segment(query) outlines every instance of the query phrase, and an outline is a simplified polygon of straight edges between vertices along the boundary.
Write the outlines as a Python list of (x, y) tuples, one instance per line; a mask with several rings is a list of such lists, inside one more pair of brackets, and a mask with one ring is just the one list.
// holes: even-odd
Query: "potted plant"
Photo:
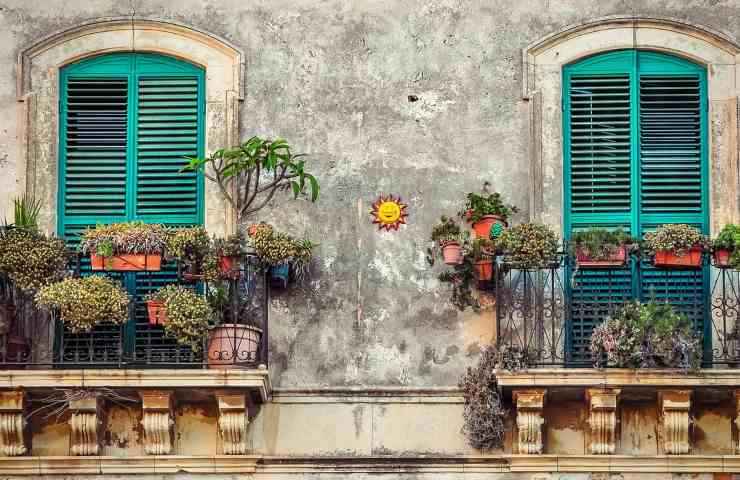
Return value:
[(119, 325), (127, 320), (128, 314), (129, 297), (118, 282), (103, 276), (90, 276), (81, 278), (70, 278), (42, 287), (36, 295), (36, 304), (51, 311), (58, 311), (60, 321), (73, 333), (88, 332), (98, 324), (107, 322)]
[(652, 300), (646, 304), (635, 301), (627, 302), (622, 308), (600, 325), (595, 328), (591, 337), (590, 349), (595, 366), (599, 367), (608, 366), (624, 368), (649, 368), (660, 367), (689, 369), (699, 367), (701, 358), (701, 341), (694, 331), (690, 322), (686, 316), (678, 313), (670, 304)]
[(643, 243), (646, 251), (654, 257), (653, 262), (654, 266), (662, 268), (701, 268), (703, 252), (707, 242), (705, 237), (694, 227), (684, 224), (665, 224), (653, 231), (645, 234)]
[(722, 268), (732, 267), (736, 269), (740, 266), (740, 250), (736, 247), (740, 246), (740, 226), (733, 224), (727, 224), (712, 242), (712, 248), (713, 262), (715, 266)]
[(218, 238), (214, 240), (214, 246), (215, 254), (218, 258), (219, 269), (221, 274), (228, 278), (239, 277), (241, 266), (241, 261), (246, 252), (245, 240), (242, 234), (238, 233), (229, 236), (225, 239)]
[(205, 228), (201, 226), (192, 226), (169, 229), (166, 244), (166, 254), (169, 259), (175, 260), (184, 266), (183, 278), (187, 281), (196, 281), (200, 280), (213, 281), (218, 279), (218, 270), (213, 252), (212, 242)]
[(150, 324), (162, 325), (166, 335), (176, 340), (178, 344), (185, 346), (196, 352), (202, 351), (204, 341), (208, 335), (209, 328), (212, 317), (212, 311), (205, 296), (197, 293), (191, 289), (178, 285), (167, 285), (146, 297), (147, 307), (153, 315), (149, 318)]
[(439, 223), (432, 228), (431, 239), (437, 246), (441, 248), (442, 257), (446, 265), (456, 265), (461, 263), (463, 258), (462, 251), (462, 245), (464, 240), (459, 225), (453, 219), (446, 216), (442, 216)]
[(309, 265), (316, 245), (307, 239), (297, 240), (288, 234), (276, 231), (271, 225), (264, 223), (250, 225), (248, 229), (250, 240), (250, 245), (262, 262), (270, 268), (270, 272), (273, 283), (277, 284), (285, 288), (289, 280), (292, 265), (297, 277), (301, 278)]
[(505, 262), (519, 269), (531, 269), (548, 268), (558, 264), (558, 252), (560, 245), (558, 237), (548, 225), (535, 223), (524, 223), (507, 230), (496, 240), (496, 248), (503, 252)]
[(627, 244), (632, 240), (622, 229), (610, 230), (602, 228), (592, 228), (576, 232), (571, 237), (571, 246), (579, 268), (597, 268), (620, 267), (625, 265), (627, 258)]
[(493, 276), (494, 243), (488, 238), (479, 237), (474, 239), (469, 243), (467, 255), (471, 257), (473, 261), (474, 271), (476, 278), (480, 281), (490, 281)]
[(80, 251), (90, 256), (92, 270), (134, 271), (159, 271), (161, 267), (161, 262), (169, 234), (165, 226), (137, 221), (133, 222), (104, 225), (98, 225), (93, 229), (88, 229), (83, 233), (79, 247)]
[(472, 224), (476, 236), (486, 238), (492, 238), (498, 236), (506, 226), (508, 218), (514, 213), (518, 211), (517, 207), (505, 204), (500, 193), (496, 192), (490, 193), (487, 190), (491, 183), (485, 182), (483, 188), (483, 192), (479, 194), (474, 192), (467, 193), (465, 208), (460, 212), (460, 216)]
[(67, 269), (68, 253), (64, 243), (61, 239), (47, 236), (33, 229), (9, 227), (0, 230), (0, 272), (6, 275), (14, 287), (24, 292), (32, 293), (44, 286), (62, 279)]

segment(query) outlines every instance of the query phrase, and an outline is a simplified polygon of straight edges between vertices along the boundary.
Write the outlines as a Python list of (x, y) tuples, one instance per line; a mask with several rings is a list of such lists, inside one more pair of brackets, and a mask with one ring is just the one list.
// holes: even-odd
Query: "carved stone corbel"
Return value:
[(91, 456), (98, 455), (100, 451), (100, 446), (103, 404), (103, 398), (99, 395), (95, 395), (88, 397), (69, 401), (69, 409), (71, 413), (69, 423), (71, 430), (71, 454), (77, 456)]
[(690, 415), (691, 399), (691, 390), (667, 390), (659, 392), (659, 400), (661, 409), (663, 437), (664, 453), (670, 455), (689, 454), (690, 446), (689, 431), (691, 423)]
[(219, 410), (219, 417), (218, 421), (219, 433), (223, 442), (223, 453), (227, 455), (242, 455), (247, 453), (247, 443), (246, 439), (248, 422), (248, 408), (245, 395), (241, 394), (224, 392), (215, 392)]
[(543, 452), (543, 428), (544, 422), (543, 411), (545, 400), (546, 390), (540, 389), (534, 389), (532, 390), (518, 390), (513, 392), (513, 397), (517, 412), (516, 420), (518, 432), (518, 453), (523, 454), (538, 454)]
[(589, 417), (588, 422), (591, 432), (589, 449), (591, 454), (614, 454), (616, 449), (617, 406), (620, 389), (586, 389), (586, 398), (589, 405)]
[(2, 452), (7, 456), (19, 456), (27, 453), (25, 430), (26, 422), (24, 416), (25, 408), (25, 402), (24, 393), (18, 389), (14, 391), (4, 391), (0, 392), (0, 440)]
[[(740, 432), (740, 390), (735, 390), (734, 394), (735, 398), (736, 412), (736, 418), (734, 422), (737, 428), (738, 432)], [(738, 434), (738, 438), (737, 442), (735, 446), (736, 453), (740, 453), (740, 434)]]
[(166, 391), (159, 390), (155, 391), (140, 391), (139, 393), (142, 399), (142, 404), (143, 416), (142, 423), (144, 431), (144, 445), (146, 453), (152, 455), (166, 455), (171, 453), (172, 449), (172, 426), (174, 425), (173, 406), (173, 395), (172, 391)]

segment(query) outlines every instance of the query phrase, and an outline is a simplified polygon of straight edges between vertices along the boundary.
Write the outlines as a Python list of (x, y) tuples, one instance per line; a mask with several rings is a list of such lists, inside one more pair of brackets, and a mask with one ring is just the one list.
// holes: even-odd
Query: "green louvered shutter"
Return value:
[[(175, 59), (153, 54), (110, 54), (82, 61), (63, 68), (61, 78), (61, 108), (63, 129), (60, 148), (59, 230), (72, 245), (77, 243), (80, 231), (95, 224), (134, 220), (173, 225), (203, 224), (203, 180), (199, 174), (178, 172), (186, 162), (184, 157), (203, 155), (204, 74), (201, 68)], [(175, 265), (165, 264), (162, 272), (128, 273), (118, 276), (136, 301), (135, 321), (125, 325), (125, 361), (156, 363), (174, 363), (193, 359), (170, 339), (164, 337), (162, 328), (148, 326), (142, 299), (144, 294), (176, 279)], [(120, 329), (100, 326), (90, 334), (79, 335), (61, 334), (59, 344), (68, 362), (116, 363), (122, 358), (112, 353), (119, 342)], [(84, 358), (92, 350), (95, 358)]]
[[(706, 106), (705, 71), (697, 65), (668, 55), (630, 50), (624, 50), (598, 55), (565, 67), (563, 96), (565, 179), (565, 225), (566, 239), (572, 232), (592, 226), (623, 229), (638, 237), (664, 223), (688, 223), (696, 226), (706, 233), (708, 226), (707, 201)], [(582, 270), (576, 272), (569, 287), (571, 313), (567, 339), (571, 364), (586, 364), (590, 362), (588, 347), (592, 330), (617, 306), (631, 298), (649, 299), (651, 295), (670, 301), (693, 319), (698, 329), (703, 329), (703, 300), (706, 296), (707, 274), (703, 272), (656, 270), (645, 262), (620, 270)]]

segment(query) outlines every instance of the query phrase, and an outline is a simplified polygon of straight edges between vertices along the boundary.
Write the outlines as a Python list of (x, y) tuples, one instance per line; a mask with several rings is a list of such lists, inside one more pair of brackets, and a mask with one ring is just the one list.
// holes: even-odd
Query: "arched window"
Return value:
[[(110, 223), (136, 220), (173, 225), (203, 224), (204, 219), (203, 191), (205, 186), (200, 174), (180, 172), (188, 156), (204, 155), (204, 69), (192, 64), (162, 55), (143, 53), (114, 53), (83, 60), (62, 68), (60, 78), (60, 121), (58, 231), (70, 244), (75, 244), (81, 231), (98, 223)], [(179, 352), (173, 343), (164, 337), (160, 327), (149, 327), (140, 298), (146, 293), (176, 279), (175, 268), (171, 265), (156, 273), (125, 273), (121, 279), (136, 301), (137, 316), (124, 329), (127, 359), (136, 359), (136, 345), (161, 346), (162, 361), (171, 361), (171, 355)], [(115, 347), (122, 332), (113, 326), (96, 328), (91, 334), (77, 335), (63, 334), (61, 358), (73, 356), (99, 364), (120, 361)], [(170, 358), (164, 353), (171, 349)]]
[[(684, 223), (697, 227), (705, 234), (709, 233), (707, 119), (708, 106), (706, 72), (704, 67), (677, 57), (650, 51), (620, 50), (593, 56), (565, 66), (563, 72), (564, 190), (564, 231), (567, 238), (574, 231), (594, 226), (623, 229), (638, 238), (661, 224)], [(666, 272), (653, 269), (644, 261), (628, 270), (613, 272), (602, 271), (580, 272), (572, 287), (572, 313), (569, 348), (575, 362), (587, 359), (589, 337), (593, 327), (605, 318), (613, 307), (630, 298), (648, 299), (652, 296), (669, 301), (689, 316), (700, 331), (704, 328), (707, 273), (687, 271)]]

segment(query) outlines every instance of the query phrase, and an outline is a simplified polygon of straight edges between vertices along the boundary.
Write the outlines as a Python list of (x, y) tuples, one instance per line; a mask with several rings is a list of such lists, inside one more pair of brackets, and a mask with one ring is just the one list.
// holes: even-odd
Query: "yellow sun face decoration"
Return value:
[(373, 208), (370, 213), (374, 216), (373, 223), (378, 225), (379, 230), (385, 229), (387, 231), (394, 230), (398, 230), (401, 224), (406, 224), (407, 210), (407, 205), (401, 202), (401, 197), (395, 197), (391, 195), (386, 196), (382, 195), (373, 204)]

